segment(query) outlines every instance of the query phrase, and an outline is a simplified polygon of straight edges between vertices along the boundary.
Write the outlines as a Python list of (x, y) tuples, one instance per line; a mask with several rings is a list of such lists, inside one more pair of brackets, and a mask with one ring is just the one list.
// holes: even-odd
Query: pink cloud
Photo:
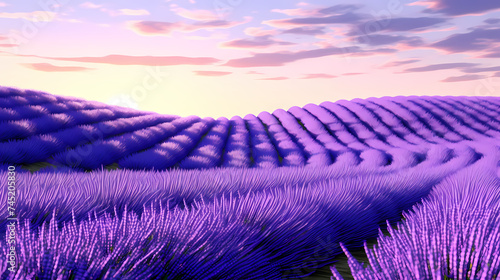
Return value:
[(171, 7), (171, 11), (175, 12), (178, 15), (187, 19), (189, 19), (199, 21), (211, 21), (218, 20), (219, 18), (215, 13), (209, 10), (188, 10), (178, 6), (172, 3)]
[(314, 74), (305, 74), (307, 75), (301, 78), (302, 79), (312, 79), (325, 78), (329, 79), (330, 78), (334, 78), (338, 77), (333, 75), (321, 73), (316, 73)]
[(81, 71), (92, 70), (92, 68), (81, 67), (71, 66), (57, 66), (47, 63), (33, 63), (31, 64), (22, 64), (25, 66), (34, 70), (48, 72), (70, 72)]
[(286, 80), (290, 78), (286, 77), (280, 76), (282, 77), (277, 77), (267, 78), (257, 79), (260, 80)]
[(263, 73), (255, 71), (249, 71), (245, 74), (252, 74), (263, 75)]
[(277, 30), (263, 30), (262, 28), (258, 27), (249, 27), (244, 30), (244, 32), (246, 35), (258, 37), (256, 36), (262, 36), (273, 35), (277, 34)]
[(135, 32), (141, 35), (163, 35), (168, 36), (175, 31), (187, 33), (192, 32), (199, 30), (227, 29), (249, 22), (252, 18), (248, 17), (244, 21), (240, 22), (231, 22), (223, 20), (205, 21), (199, 21), (195, 23), (189, 24), (182, 22), (170, 22), (148, 21), (143, 21), (129, 22), (129, 28)]
[(142, 9), (138, 10), (128, 9), (120, 9), (119, 11), (121, 16), (122, 15), (135, 16), (150, 15), (149, 11)]
[(20, 46), (17, 44), (0, 44), (0, 47), (6, 47), (7, 48)]
[(81, 4), (80, 3), (80, 7), (90, 9), (97, 9), (102, 7), (104, 5), (100, 5), (90, 2), (85, 2)]
[(355, 73), (345, 73), (341, 75), (346, 76), (361, 75), (365, 73), (363, 73), (353, 72)]
[(213, 77), (220, 76), (224, 76), (232, 74), (232, 72), (216, 71), (193, 71), (199, 76), (209, 76)]
[(271, 10), (272, 12), (284, 14), (290, 16), (310, 16), (315, 15), (317, 11), (315, 10), (305, 9), (297, 8), (295, 9), (275, 9)]
[(8, 6), (8, 4), (3, 2), (0, 2), (0, 7), (4, 7)]
[(211, 57), (195, 57), (173, 56), (138, 56), (116, 55), (110, 55), (102, 57), (45, 57), (33, 55), (19, 55), (17, 56), (30, 57), (34, 57), (62, 61), (68, 61), (88, 63), (96, 63), (116, 65), (132, 65), (155, 66), (191, 65), (211, 65), (220, 61), (218, 59)]
[(0, 12), (0, 18), (19, 19), (23, 19), (35, 22), (48, 22), (53, 21), (56, 16), (56, 13), (48, 11), (36, 11), (32, 12), (24, 13), (22, 12), (16, 13)]

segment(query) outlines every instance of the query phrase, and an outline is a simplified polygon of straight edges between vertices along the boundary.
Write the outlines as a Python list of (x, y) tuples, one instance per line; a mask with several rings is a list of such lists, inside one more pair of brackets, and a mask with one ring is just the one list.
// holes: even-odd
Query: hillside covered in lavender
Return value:
[[(15, 167), (16, 175), (16, 264), (13, 269), (6, 256), (13, 250), (8, 243), (7, 205), (0, 213), (0, 279), (329, 279), (500, 279), (500, 97), (408, 96), (344, 100), (237, 117), (213, 119), (193, 116), (183, 117), (146, 112), (35, 91), (0, 87), (0, 178), (7, 183), (11, 166)], [(347, 254), (349, 274), (337, 268), (337, 258)], [(321, 278), (316, 272), (325, 267), (331, 267), (328, 278)], [(366, 251), (366, 260), (356, 259), (350, 252)], [(6, 186), (0, 193), (0, 201), (8, 201)], [(377, 238), (374, 246), (366, 242)]]

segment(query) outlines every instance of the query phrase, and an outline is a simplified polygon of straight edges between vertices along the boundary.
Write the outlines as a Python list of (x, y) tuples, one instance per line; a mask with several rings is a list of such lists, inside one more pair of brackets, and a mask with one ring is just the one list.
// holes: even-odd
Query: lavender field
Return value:
[[(500, 97), (409, 96), (343, 100), (250, 115), (216, 119), (191, 116), (183, 117), (146, 112), (35, 91), (0, 87), (0, 177), (5, 184), (0, 194), (4, 209), (0, 213), (0, 279), (331, 279), (500, 279)], [(15, 242), (10, 243), (11, 221), (6, 202), (11, 201), (7, 186), (15, 168), (15, 213)], [(336, 257), (347, 255), (350, 273), (340, 272)], [(366, 251), (366, 260), (356, 259), (350, 252)], [(328, 268), (329, 276), (317, 274)], [(376, 240), (373, 247), (366, 240)]]

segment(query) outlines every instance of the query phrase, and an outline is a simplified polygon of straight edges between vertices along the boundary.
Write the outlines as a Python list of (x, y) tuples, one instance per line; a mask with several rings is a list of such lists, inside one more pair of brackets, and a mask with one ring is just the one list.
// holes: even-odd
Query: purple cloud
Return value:
[(338, 15), (313, 17), (296, 18), (288, 19), (272, 20), (264, 21), (263, 23), (271, 26), (278, 27), (284, 27), (284, 28), (296, 26), (313, 25), (336, 24), (350, 24), (358, 22), (366, 17), (356, 13), (349, 12), (347, 13)]
[(479, 64), (475, 63), (442, 63), (444, 64), (440, 64), (428, 65), (423, 67), (419, 67), (406, 69), (402, 72), (408, 73), (406, 72), (424, 72), (441, 70), (452, 69), (460, 69), (477, 66)]
[(294, 43), (275, 40), (271, 35), (265, 35), (263, 36), (257, 36), (253, 38), (249, 39), (242, 39), (234, 40), (222, 43), (223, 48), (224, 47), (239, 48), (264, 48), (276, 45), (294, 45)]
[(361, 6), (359, 5), (345, 4), (341, 4), (333, 6), (330, 7), (317, 10), (317, 14), (329, 15), (332, 14), (341, 14), (351, 12), (353, 12), (361, 8)]
[(498, 24), (500, 23), (500, 19), (498, 18), (491, 18), (483, 21), (486, 23), (489, 24)]
[(489, 49), (495, 44), (498, 43), (498, 38), (500, 38), (500, 28), (489, 29), (477, 28), (467, 33), (461, 33), (452, 35), (445, 39), (430, 45), (432, 47), (448, 51), (454, 53), (460, 52), (477, 51), (481, 51)]
[(492, 48), (494, 49), (490, 49), (487, 54), (486, 54), (480, 57), (487, 58), (500, 58), (500, 48)]
[(394, 52), (397, 50), (388, 49), (362, 50), (358, 47), (355, 46), (351, 47), (340, 48), (336, 47), (330, 47), (318, 49), (302, 51), (292, 52), (264, 53), (256, 53), (249, 57), (234, 59), (228, 61), (224, 66), (239, 67), (251, 67), (274, 66), (281, 66), (295, 61), (312, 58), (316, 58), (334, 55), (342, 55), (365, 56), (377, 54), (390, 53)]
[(500, 77), (500, 72), (496, 72), (492, 77)]
[(473, 1), (469, 0), (434, 0), (431, 7), (425, 11), (428, 12), (437, 12), (442, 13), (453, 16), (472, 14), (480, 14), (489, 11), (500, 9), (500, 2), (493, 0), (477, 0)]
[(440, 25), (448, 21), (444, 18), (424, 17), (419, 17), (417, 18), (393, 18), (389, 21), (370, 21), (357, 25), (357, 28), (348, 33), (348, 35), (355, 36), (360, 36), (381, 31), (395, 31), (399, 32), (408, 31), (420, 31), (429, 29)]
[(500, 66), (497, 66), (493, 67), (476, 67), (464, 69), (463, 72), (468, 73), (474, 73), (489, 72), (493, 72), (500, 71)]
[(471, 75), (466, 75), (449, 77), (441, 81), (444, 82), (455, 82), (468, 81), (482, 79), (487, 77), (488, 76), (473, 74), (469, 74)]
[(310, 35), (312, 36), (325, 34), (323, 26), (318, 28), (316, 27), (298, 27), (296, 28), (288, 29), (283, 31), (282, 33), (285, 34), (289, 34), (306, 35)]
[(352, 39), (360, 43), (365, 44), (373, 46), (385, 45), (399, 43), (403, 43), (409, 46), (420, 46), (424, 44), (423, 40), (417, 36), (410, 37), (399, 35), (392, 35), (376, 34), (372, 34), (367, 36), (359, 36)]

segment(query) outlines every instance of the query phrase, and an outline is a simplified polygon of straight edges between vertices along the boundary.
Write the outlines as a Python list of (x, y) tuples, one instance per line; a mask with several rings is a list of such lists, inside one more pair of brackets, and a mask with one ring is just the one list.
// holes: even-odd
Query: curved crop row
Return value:
[(244, 119), (247, 124), (250, 137), (251, 148), (252, 152), (252, 157), (254, 161), (255, 166), (264, 168), (273, 167), (278, 167), (280, 164), (278, 156), (276, 149), (273, 145), (264, 126), (260, 120), (256, 116), (252, 115), (247, 115)]
[(173, 136), (181, 130), (200, 119), (197, 117), (188, 117), (186, 118), (179, 118), (169, 122), (131, 132), (105, 139), (100, 139), (94, 142), (63, 152), (57, 154), (53, 157), (54, 161), (61, 165), (86, 169), (95, 169), (115, 163), (119, 160), (131, 154), (148, 148), (153, 146), (157, 143), (169, 138)]
[[(378, 245), (369, 250), (365, 242), (365, 248), (370, 264), (365, 268), (350, 255), (346, 248), (343, 248), (349, 259), (349, 263), (355, 279), (499, 279), (500, 271), (500, 178), (495, 174), (500, 154), (492, 148), (493, 154), (462, 171), (447, 178), (436, 187), (422, 205), (415, 206), (412, 212), (404, 213), (405, 219), (395, 230), (388, 226), (390, 237), (379, 234)], [(332, 268), (335, 279), (343, 279), (336, 269)]]
[[(204, 119), (195, 123), (192, 121), (185, 121), (181, 124), (177, 125), (175, 121), (171, 123), (175, 125), (176, 131), (168, 131), (173, 135), (164, 141), (157, 141), (159, 144), (140, 152), (135, 153), (129, 149), (128, 153), (130, 156), (125, 157), (118, 161), (118, 165), (121, 167), (133, 169), (141, 169), (145, 168), (149, 169), (162, 170), (166, 169), (175, 165), (194, 149), (201, 138), (211, 127), (214, 123), (214, 119), (208, 118)], [(142, 149), (144, 146), (144, 142), (140, 142)], [(185, 128), (187, 125), (191, 125), (189, 127)]]
[(111, 136), (134, 131), (159, 124), (159, 123), (171, 121), (177, 117), (165, 115), (147, 115), (143, 116), (126, 118), (121, 118), (113, 120), (101, 122), (95, 125), (81, 125), (45, 134), (32, 136), (25, 139), (5, 142), (0, 142), (0, 162), (15, 164), (43, 162), (55, 154), (68, 148), (72, 148), (93, 142), (101, 139), (105, 139)]
[(281, 166), (301, 166), (305, 165), (305, 160), (303, 152), (292, 139), (279, 122), (273, 115), (267, 112), (261, 112), (258, 116), (267, 129), (271, 140), (276, 148), (278, 153), (282, 160), (281, 161)]
[(179, 167), (185, 169), (204, 169), (216, 167), (220, 165), (222, 152), (227, 139), (228, 138), (230, 123), (226, 118), (223, 117), (218, 119), (207, 134), (201, 141), (197, 147), (184, 159), (179, 163)]

